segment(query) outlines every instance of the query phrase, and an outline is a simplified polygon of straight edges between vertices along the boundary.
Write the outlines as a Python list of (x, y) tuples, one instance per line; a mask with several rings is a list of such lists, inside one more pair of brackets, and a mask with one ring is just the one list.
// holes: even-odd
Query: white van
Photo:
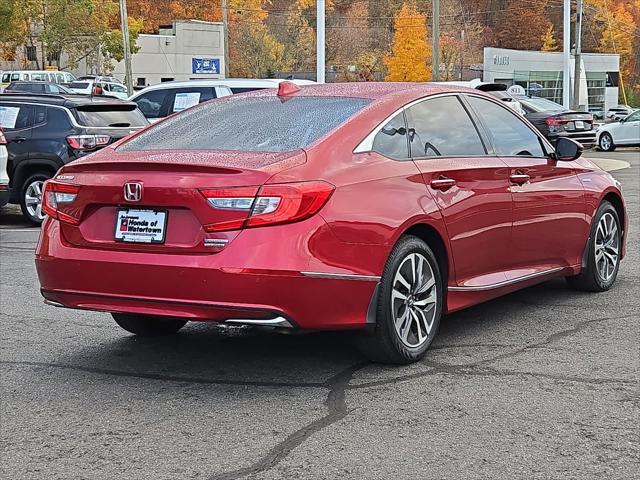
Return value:
[(49, 70), (43, 71), (45, 70), (24, 70), (22, 71), (3, 71), (0, 80), (0, 94), (11, 82), (22, 81), (41, 81), (60, 84), (73, 82), (76, 78), (74, 75), (69, 72)]
[[(230, 95), (268, 88), (277, 88), (282, 79), (195, 79), (197, 80), (165, 82), (148, 87), (132, 95), (129, 100), (135, 102), (148, 120), (153, 123), (171, 114), (205, 101)], [(299, 85), (315, 84), (315, 82), (304, 80), (292, 80)]]

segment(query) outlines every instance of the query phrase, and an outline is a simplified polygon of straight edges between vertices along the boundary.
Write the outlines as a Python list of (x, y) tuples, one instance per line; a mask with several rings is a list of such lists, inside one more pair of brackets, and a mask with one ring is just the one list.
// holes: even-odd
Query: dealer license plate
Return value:
[(115, 240), (125, 242), (148, 243), (163, 243), (165, 239), (165, 235), (167, 219), (167, 212), (160, 210), (119, 209), (117, 213), (115, 232)]
[(575, 129), (584, 129), (585, 127), (584, 122), (582, 121), (575, 121)]

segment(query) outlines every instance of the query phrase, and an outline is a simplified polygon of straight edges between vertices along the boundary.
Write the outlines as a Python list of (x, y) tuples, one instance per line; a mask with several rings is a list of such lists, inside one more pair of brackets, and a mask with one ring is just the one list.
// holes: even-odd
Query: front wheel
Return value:
[(600, 137), (599, 143), (599, 147), (604, 151), (610, 152), (615, 150), (615, 145), (612, 137), (609, 133), (605, 132)]
[(358, 338), (358, 347), (372, 361), (384, 363), (406, 364), (414, 362), (422, 358), (433, 340), (438, 330), (442, 313), (443, 297), (443, 282), (437, 260), (429, 246), (419, 238), (412, 236), (407, 236), (402, 238), (394, 248), (387, 262), (381, 281), (377, 302), (376, 322), (373, 331), (363, 332)]
[(125, 330), (139, 336), (161, 336), (174, 334), (185, 325), (188, 321), (176, 318), (147, 315), (142, 315), (118, 313), (112, 313), (112, 316), (117, 324)]
[(580, 274), (567, 278), (569, 285), (576, 289), (594, 292), (602, 292), (610, 289), (615, 282), (619, 269), (622, 240), (622, 229), (617, 212), (611, 203), (604, 201), (597, 210), (592, 227), (589, 243), (586, 254), (586, 265)]

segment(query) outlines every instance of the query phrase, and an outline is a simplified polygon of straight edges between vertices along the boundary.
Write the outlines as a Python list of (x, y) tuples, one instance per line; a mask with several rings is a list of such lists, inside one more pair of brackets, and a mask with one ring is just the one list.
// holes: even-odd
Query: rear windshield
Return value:
[(69, 87), (73, 89), (86, 89), (88, 86), (89, 88), (89, 83), (81, 82), (73, 82), (69, 84)]
[(225, 150), (267, 152), (279, 152), (290, 151), (305, 147), (338, 126), (369, 103), (366, 99), (342, 97), (296, 97), (285, 99), (274, 97), (226, 97), (221, 101), (203, 103), (156, 125), (124, 144), (120, 149), (128, 151), (151, 150)]
[(520, 101), (532, 109), (537, 112), (552, 111), (561, 111), (565, 110), (563, 106), (552, 101), (542, 98), (528, 98), (525, 100)]
[(84, 126), (91, 127), (138, 127), (148, 125), (148, 122), (136, 105), (125, 105), (119, 106), (97, 106), (89, 105), (76, 108), (78, 123)]

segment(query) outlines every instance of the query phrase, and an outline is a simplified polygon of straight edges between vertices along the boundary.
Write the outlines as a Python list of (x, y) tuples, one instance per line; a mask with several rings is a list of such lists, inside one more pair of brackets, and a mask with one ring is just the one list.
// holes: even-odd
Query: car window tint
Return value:
[(215, 98), (212, 87), (191, 87), (189, 88), (180, 88), (174, 89), (175, 94), (172, 105), (169, 110), (170, 113), (177, 112), (211, 99)]
[(121, 85), (115, 84), (109, 84), (110, 88), (110, 91), (115, 92), (121, 93), (125, 93), (127, 92), (125, 87)]
[(6, 103), (8, 104), (0, 104), (0, 127), (7, 131), (24, 129), (32, 126), (33, 111), (33, 107), (29, 105), (24, 105), (12, 104)]
[(230, 89), (233, 94), (245, 93), (258, 90), (262, 90), (268, 87), (231, 87)]
[(384, 126), (376, 135), (373, 142), (372, 150), (388, 157), (396, 159), (407, 159), (409, 155), (407, 135), (407, 131), (403, 113), (399, 113)]
[(295, 96), (284, 99), (275, 96), (257, 97), (243, 97), (229, 96), (220, 101), (203, 103), (153, 126), (121, 146), (125, 151), (154, 150), (205, 150), (275, 152), (293, 151), (307, 146), (342, 124), (350, 117), (371, 102), (367, 99), (342, 97), (317, 97)]
[(33, 125), (37, 125), (41, 124), (46, 123), (47, 115), (47, 108), (43, 106), (34, 106), (33, 118)]
[(544, 152), (539, 137), (515, 114), (508, 109), (486, 99), (473, 96), (469, 96), (468, 100), (482, 118), (494, 141), (496, 153), (503, 156), (529, 156), (544, 157)]
[(626, 120), (626, 122), (639, 121), (640, 119), (640, 111), (637, 111), (629, 116)]
[(18, 73), (13, 73), (11, 76), (11, 80), (13, 81), (17, 81), (20, 80), (20, 74)]
[(74, 82), (70, 83), (69, 87), (73, 89), (78, 89), (82, 90), (87, 88), (89, 87), (89, 83), (87, 82)]
[(133, 101), (137, 102), (138, 107), (147, 118), (160, 118), (160, 111), (165, 98), (168, 93), (168, 90), (153, 90), (142, 95)]
[(107, 105), (103, 106), (93, 105), (82, 106), (76, 108), (78, 123), (81, 125), (91, 127), (136, 127), (148, 125), (148, 122), (141, 112), (135, 105), (122, 103), (122, 105)]
[(1, 81), (4, 83), (8, 83), (10, 80), (10, 74), (6, 73), (2, 75), (2, 77)]
[(454, 96), (446, 96), (426, 100), (414, 105), (406, 110), (409, 137), (412, 157), (439, 156), (462, 156), (485, 155), (486, 152), (481, 139), (471, 119), (458, 98)]

